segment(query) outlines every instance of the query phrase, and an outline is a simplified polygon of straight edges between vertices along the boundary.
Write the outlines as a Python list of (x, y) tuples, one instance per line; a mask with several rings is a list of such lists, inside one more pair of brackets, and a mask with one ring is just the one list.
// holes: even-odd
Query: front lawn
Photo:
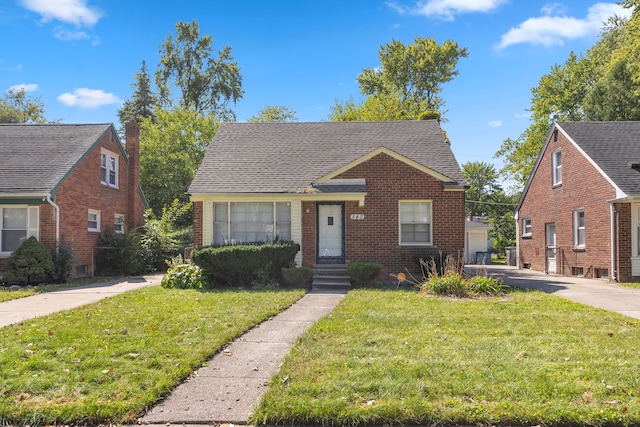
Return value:
[(90, 284), (104, 282), (116, 279), (116, 277), (91, 277), (89, 278), (85, 278), (75, 279), (63, 284), (46, 284), (22, 287), (19, 289), (11, 289), (8, 287), (0, 286), (0, 302), (3, 302), (30, 296), (46, 292), (50, 292), (77, 287), (89, 285)]
[(332, 314), (314, 325), (299, 339), (256, 410), (252, 421), (261, 424), (296, 425), (312, 424), (349, 426), (371, 424), (474, 425), (640, 425), (640, 358), (638, 354), (640, 321), (537, 292), (515, 291), (502, 300), (466, 301), (432, 297), (413, 292), (360, 290), (350, 292)]
[(302, 296), (304, 291), (254, 292), (175, 290), (155, 286), (125, 293), (90, 305), (0, 328), (0, 424), (18, 425), (131, 423), (147, 408), (168, 394), (172, 389), (223, 347), (246, 330), (283, 310)]

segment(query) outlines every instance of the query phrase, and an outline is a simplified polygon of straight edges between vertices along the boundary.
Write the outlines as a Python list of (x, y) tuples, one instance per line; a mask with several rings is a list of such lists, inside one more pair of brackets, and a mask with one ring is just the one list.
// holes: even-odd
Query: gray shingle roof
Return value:
[(630, 162), (640, 163), (640, 122), (560, 122), (556, 124), (564, 130), (622, 191), (628, 196), (640, 195), (640, 171), (629, 166)]
[(437, 120), (422, 121), (378, 122), (325, 122), (303, 123), (222, 123), (189, 189), (190, 194), (241, 193), (285, 193), (308, 187), (317, 180), (383, 146), (449, 178), (457, 184), (464, 185), (466, 181), (448, 143), (445, 140)]
[(112, 125), (108, 124), (0, 124), (0, 194), (41, 193), (51, 193), (66, 175)]

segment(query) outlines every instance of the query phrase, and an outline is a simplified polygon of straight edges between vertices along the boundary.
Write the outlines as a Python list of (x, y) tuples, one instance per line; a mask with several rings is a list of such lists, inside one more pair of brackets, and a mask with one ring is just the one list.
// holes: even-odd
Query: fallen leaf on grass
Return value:
[(620, 403), (620, 401), (618, 400), (614, 400), (610, 401), (604, 401), (603, 403), (607, 405), (615, 405)]

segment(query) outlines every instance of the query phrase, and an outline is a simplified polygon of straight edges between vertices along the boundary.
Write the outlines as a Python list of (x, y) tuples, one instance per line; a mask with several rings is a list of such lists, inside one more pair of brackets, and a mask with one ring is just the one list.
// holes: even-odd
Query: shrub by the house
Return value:
[(192, 262), (202, 268), (208, 280), (208, 287), (227, 286), (249, 286), (256, 277), (260, 276), (278, 282), (282, 282), (282, 268), (291, 266), (300, 246), (291, 242), (274, 241), (273, 242), (235, 245), (229, 246), (207, 247), (194, 250), (191, 256)]
[(204, 284), (204, 276), (201, 269), (197, 265), (187, 264), (180, 264), (168, 270), (166, 275), (163, 278), (160, 285), (165, 288), (190, 289), (201, 289)]
[(50, 250), (36, 239), (33, 235), (22, 243), (9, 257), (6, 272), (8, 280), (24, 280), (28, 284), (44, 280), (49, 273), (53, 270), (54, 266), (52, 259)]
[(53, 269), (48, 273), (49, 277), (53, 283), (66, 283), (72, 278), (75, 259), (75, 255), (71, 246), (65, 242), (61, 242), (51, 252), (53, 264)]
[(309, 267), (286, 267), (282, 268), (283, 284), (290, 287), (301, 287), (310, 285), (313, 273), (312, 269)]
[(355, 262), (350, 264), (348, 270), (351, 277), (351, 282), (353, 287), (370, 287), (374, 286), (381, 270), (381, 265), (376, 263), (368, 262)]

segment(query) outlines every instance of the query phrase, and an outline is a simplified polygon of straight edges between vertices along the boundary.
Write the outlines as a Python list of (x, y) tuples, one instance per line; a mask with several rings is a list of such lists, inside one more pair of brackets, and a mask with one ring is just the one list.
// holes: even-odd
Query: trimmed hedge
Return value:
[(376, 263), (366, 262), (354, 262), (349, 265), (349, 273), (351, 277), (351, 282), (353, 286), (357, 288), (366, 287), (372, 287), (376, 284), (376, 280), (381, 270), (381, 265)]
[(292, 242), (274, 241), (263, 243), (264, 242), (227, 246), (215, 246), (202, 248), (194, 250), (191, 255), (191, 261), (202, 269), (208, 281), (207, 287), (212, 288), (223, 286), (227, 287), (250, 286), (253, 280), (260, 275), (282, 284), (282, 267), (292, 267), (296, 253), (300, 250), (299, 245)]

